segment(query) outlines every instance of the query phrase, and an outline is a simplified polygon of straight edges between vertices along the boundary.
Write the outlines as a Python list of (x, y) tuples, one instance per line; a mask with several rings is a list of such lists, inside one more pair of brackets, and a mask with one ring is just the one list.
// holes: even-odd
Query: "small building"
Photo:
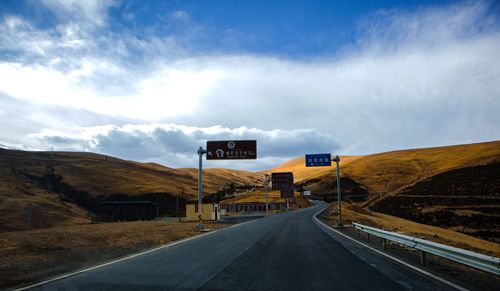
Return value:
[(154, 219), (158, 217), (159, 213), (158, 204), (151, 201), (107, 201), (103, 202), (98, 202), (95, 211), (99, 219), (105, 221), (118, 221), (149, 220)]
[[(203, 203), (202, 206), (202, 215), (203, 221), (218, 220), (220, 220), (221, 216), (220, 209), (220, 205), (217, 203)], [(188, 202), (186, 205), (186, 220), (189, 221), (198, 221), (198, 203), (196, 202)]]
[[(237, 202), (233, 203), (228, 203), (221, 206), (225, 209), (225, 213), (238, 212), (261, 212), (266, 210), (266, 206), (265, 202)], [(287, 210), (287, 202), (270, 202), (268, 206), (270, 210)], [(290, 202), (290, 207), (292, 206)]]

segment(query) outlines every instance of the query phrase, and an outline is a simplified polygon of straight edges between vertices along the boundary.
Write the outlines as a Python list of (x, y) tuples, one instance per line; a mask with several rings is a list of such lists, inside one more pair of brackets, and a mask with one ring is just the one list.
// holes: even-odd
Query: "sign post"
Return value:
[(289, 210), (289, 198), (293, 198), (294, 194), (294, 182), (293, 173), (291, 172), (278, 172), (276, 173), (272, 173), (271, 179), (272, 181), (272, 189), (277, 190), (281, 190), (281, 198), (282, 198), (286, 199), (287, 205), (287, 210)]
[(197, 227), (200, 231), (204, 229), (202, 215), (202, 158), (205, 153), (207, 153), (207, 151), (205, 150), (200, 146), (198, 150), (199, 159), (198, 178), (198, 223)]
[(202, 212), (202, 158), (205, 153), (206, 155), (206, 160), (223, 160), (256, 159), (257, 155), (256, 140), (243, 140), (241, 141), (207, 141), (206, 151), (200, 146), (198, 150), (199, 159), (198, 176), (198, 223), (197, 227), (200, 231), (204, 229), (203, 225)]
[(306, 167), (327, 166), (331, 166), (331, 161), (336, 162), (336, 167), (337, 189), (338, 202), (339, 222), (339, 226), (343, 226), (342, 219), (341, 207), (342, 201), (340, 181), (340, 169), (339, 165), (340, 159), (338, 155), (332, 159), (331, 154), (327, 154), (306, 154), (305, 159)]
[(336, 162), (336, 166), (337, 186), (338, 202), (339, 222), (339, 226), (341, 226), (343, 225), (342, 218), (342, 198), (341, 194), (340, 177), (340, 170), (339, 165), (340, 159), (338, 155), (336, 155), (336, 157), (331, 160)]
[(272, 189), (275, 190), (289, 190), (293, 189), (293, 185), (294, 181), (293, 174), (292, 172), (275, 172), (277, 173), (272, 173), (271, 177), (272, 183)]
[(257, 153), (256, 140), (242, 140), (240, 141), (207, 141), (207, 160), (229, 160), (252, 159), (257, 159)]
[(327, 153), (329, 154), (306, 154), (305, 157), (306, 167), (328, 166), (331, 166), (331, 154)]
[(264, 177), (264, 187), (265, 191), (266, 207), (266, 216), (268, 216), (268, 197), (269, 181), (269, 174), (265, 174)]

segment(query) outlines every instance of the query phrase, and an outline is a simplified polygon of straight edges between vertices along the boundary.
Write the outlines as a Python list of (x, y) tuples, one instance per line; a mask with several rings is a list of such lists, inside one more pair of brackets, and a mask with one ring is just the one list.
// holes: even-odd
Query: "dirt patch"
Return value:
[(370, 207), (371, 210), (434, 226), (451, 229), (480, 238), (500, 243), (500, 163), (492, 163), (485, 165), (456, 169), (433, 176), (404, 189), (398, 194), (379, 200)]
[[(335, 175), (327, 175), (317, 182), (304, 184), (312, 191), (311, 197), (314, 199), (323, 200), (327, 202), (337, 201), (337, 183)], [(368, 198), (370, 193), (368, 189), (353, 179), (349, 177), (341, 177), (340, 179), (343, 199), (347, 199), (358, 202), (360, 201), (364, 201)]]
[(500, 163), (492, 163), (492, 164), (462, 168), (453, 170), (436, 175), (407, 188), (401, 191), (401, 194), (409, 195), (451, 196), (483, 196), (500, 197)]
[[(26, 231), (0, 233), (0, 288), (16, 286), (36, 281), (63, 273), (91, 266), (99, 263), (181, 239), (200, 234), (195, 230), (196, 222), (186, 222), (180, 223), (176, 222), (142, 221), (140, 222), (129, 222), (59, 227)], [(227, 224), (221, 224), (205, 223), (207, 228), (216, 229), (228, 226)]]

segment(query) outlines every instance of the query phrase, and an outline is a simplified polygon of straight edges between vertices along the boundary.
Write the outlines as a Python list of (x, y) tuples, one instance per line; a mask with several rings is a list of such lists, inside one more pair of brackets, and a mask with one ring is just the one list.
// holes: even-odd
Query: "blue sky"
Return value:
[(308, 153), (325, 152), (356, 155), (399, 149), (497, 140), (500, 136), (500, 27), (499, 23), (500, 5), (498, 1), (286, 1), (192, 1), (124, 1), (33, 0), (33, 1), (0, 1), (0, 117), (4, 125), (0, 130), (0, 144), (4, 147), (37, 150), (47, 149), (97, 152), (140, 161), (152, 161), (175, 167), (194, 167), (197, 147), (212, 139), (258, 139), (259, 160), (244, 162), (207, 162), (208, 167), (227, 167), (254, 170), (270, 168), (289, 159)]
[[(335, 55), (345, 47), (355, 44), (360, 26), (368, 19), (376, 17), (377, 12), (399, 9), (408, 11), (418, 9), (447, 5), (456, 1), (393, 1), (287, 1), (286, 5), (280, 1), (114, 1), (107, 12), (109, 19), (107, 29), (117, 32), (132, 32), (138, 39), (153, 34), (159, 36), (180, 35), (191, 31), (194, 25), (203, 32), (194, 36), (184, 43), (192, 53), (242, 53), (261, 54), (297, 58), (314, 58)], [(21, 15), (33, 21), (38, 27), (45, 28), (57, 25), (61, 22), (51, 9), (36, 1), (5, 1), (0, 4), (0, 9), (14, 14)], [(491, 13), (498, 9), (498, 3), (491, 3)]]

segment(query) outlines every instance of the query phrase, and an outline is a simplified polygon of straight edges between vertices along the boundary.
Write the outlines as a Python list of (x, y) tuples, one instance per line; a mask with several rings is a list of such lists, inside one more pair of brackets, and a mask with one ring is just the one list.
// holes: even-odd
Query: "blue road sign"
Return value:
[(329, 154), (306, 154), (305, 157), (306, 167), (326, 166), (331, 166), (331, 154), (327, 153)]

